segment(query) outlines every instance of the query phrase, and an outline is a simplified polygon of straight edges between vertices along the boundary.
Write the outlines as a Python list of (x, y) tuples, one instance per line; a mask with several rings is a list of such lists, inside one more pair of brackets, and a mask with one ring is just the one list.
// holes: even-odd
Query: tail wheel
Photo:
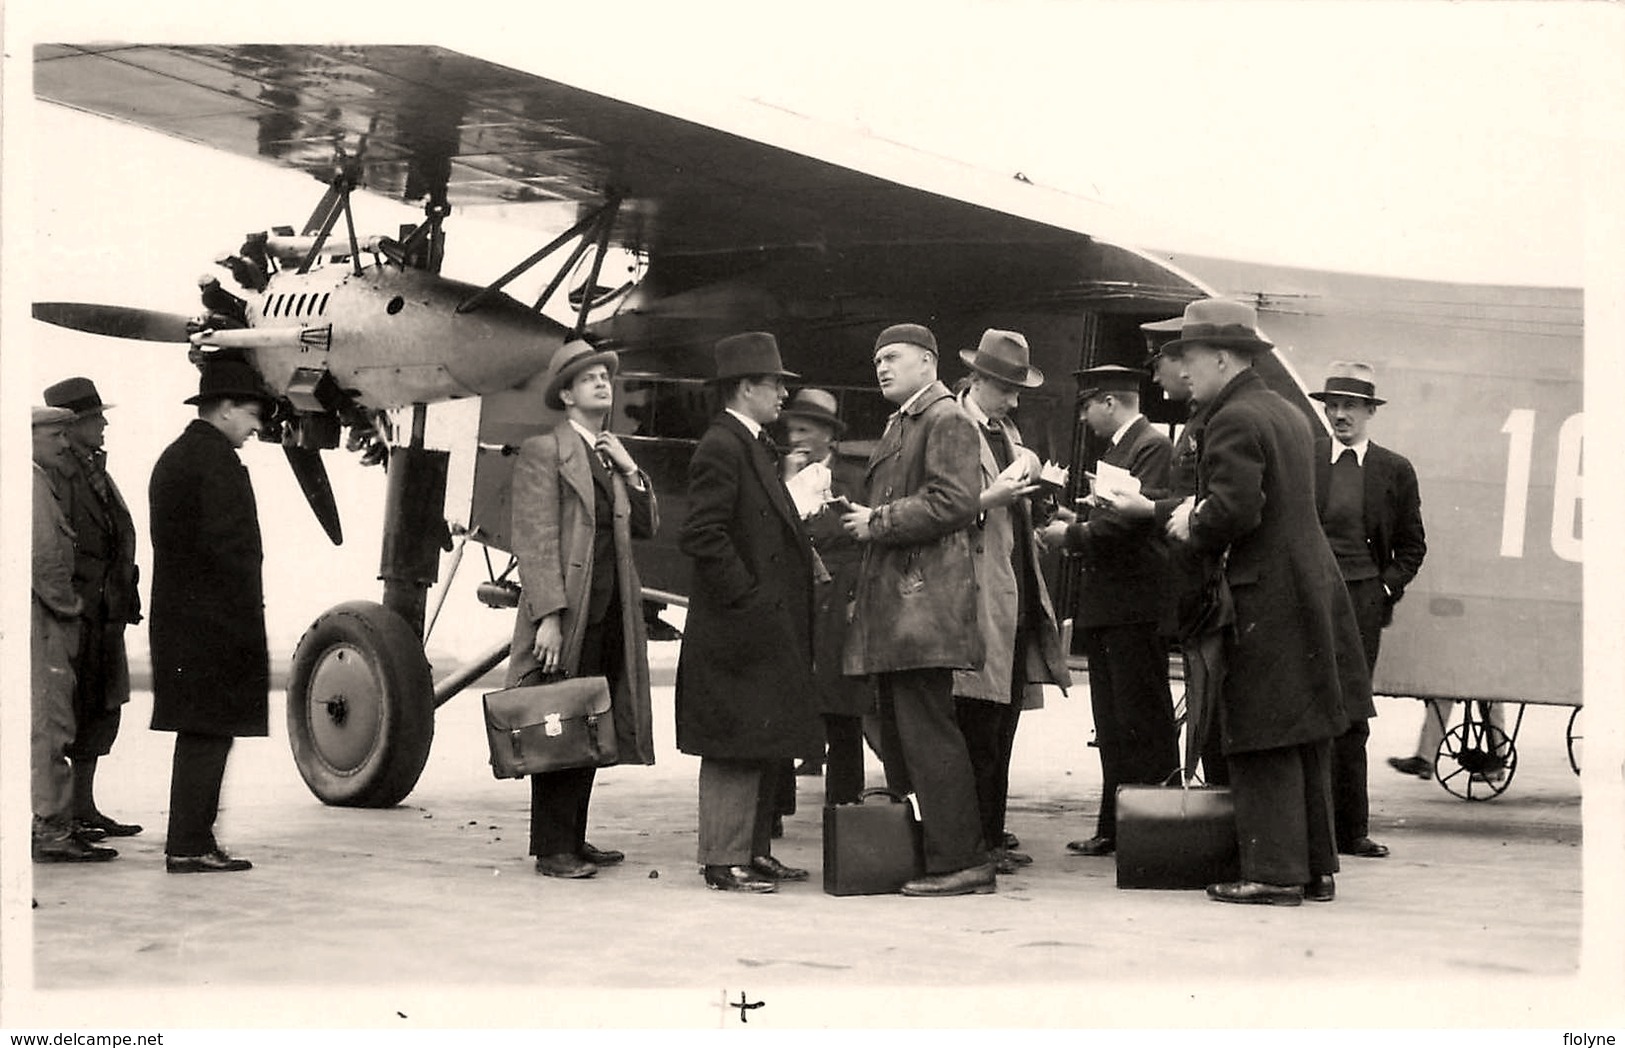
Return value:
[(1511, 783), (1517, 766), (1517, 753), (1514, 743), (1504, 730), (1486, 719), (1469, 717), (1464, 722), (1450, 729), (1441, 741), (1435, 761), (1436, 776), (1447, 791), (1466, 800), (1487, 800), (1504, 792)]
[(1572, 712), (1567, 725), (1566, 734), (1567, 754), (1572, 771), (1578, 776), (1581, 771), (1581, 760), (1583, 735), (1581, 731), (1580, 718), (1582, 707), (1576, 706)]
[(389, 808), (408, 796), (425, 766), (433, 737), (434, 715), (433, 682), (417, 635), (399, 614), (374, 602), (356, 601), (335, 606), (316, 620), (297, 644), (287, 691), (287, 718), (289, 741), (297, 767), (310, 790), (327, 805)]

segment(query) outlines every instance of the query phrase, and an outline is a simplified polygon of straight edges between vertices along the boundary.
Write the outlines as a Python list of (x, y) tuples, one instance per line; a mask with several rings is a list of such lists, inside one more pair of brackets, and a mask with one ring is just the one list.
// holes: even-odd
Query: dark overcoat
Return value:
[(926, 668), (977, 669), (984, 663), (985, 647), (977, 619), (979, 589), (976, 585), (970, 528), (977, 519), (981, 486), (980, 445), (974, 422), (964, 413), (946, 386), (934, 381), (887, 428), (868, 461), (865, 504), (874, 510), (844, 655), (844, 669), (847, 674), (869, 674)]
[[(843, 651), (850, 613), (862, 568), (863, 546), (843, 528), (840, 512), (827, 505), (805, 521), (808, 534), (830, 577), (830, 582), (815, 587), (814, 667), (818, 690), (819, 713), (859, 717), (876, 712), (876, 690), (871, 678), (846, 676), (843, 672)], [(864, 502), (865, 462), (835, 453), (830, 456), (831, 494), (858, 503)]]
[[(1066, 548), (1078, 557), (1080, 570), (1075, 625), (1083, 629), (1161, 621), (1166, 613), (1168, 557), (1165, 541), (1150, 519), (1130, 519), (1107, 506), (1092, 507), (1067, 529)], [(1100, 461), (1123, 468), (1140, 482), (1142, 492), (1152, 499), (1168, 491), (1172, 443), (1142, 416), (1132, 424), (1122, 438), (1102, 455)]]
[(688, 472), (689, 516), (680, 529), (678, 545), (694, 567), (675, 689), (677, 747), (681, 752), (709, 758), (756, 760), (818, 756), (824, 744), (812, 673), (813, 592), (816, 556), (771, 452), (737, 419), (724, 411), (712, 423), (696, 447)]
[[(559, 613), (563, 643), (560, 668), (572, 677), (578, 672), (594, 570), (595, 505), (592, 469), (586, 442), (567, 420), (553, 429), (525, 440), (517, 456), (512, 485), (511, 545), (518, 564), (521, 586), (506, 684), (511, 688), (539, 666), (533, 650), (537, 626), (548, 614)], [(642, 489), (632, 488), (618, 472), (611, 470), (612, 535), (623, 644), (620, 656), (622, 672), (611, 698), (619, 764), (655, 764), (650, 686), (641, 584), (634, 559), (632, 540), (651, 538), (658, 527), (658, 506), (648, 475), (641, 475)]]
[(250, 475), (226, 436), (208, 422), (196, 418), (158, 458), (149, 485), (153, 566), (149, 636), (153, 673), (153, 729), (223, 736), (264, 736), (268, 734), (269, 662), (264, 617), (261, 538)]
[[(1374, 442), (1369, 442), (1363, 465), (1363, 522), (1367, 547), (1388, 591), (1387, 601), (1390, 611), (1419, 570), (1427, 551), (1417, 478), (1414, 468), (1408, 459)], [(1324, 510), (1329, 490), (1331, 470), (1331, 437), (1321, 437), (1316, 445), (1316, 502), (1318, 511)]]
[(1229, 550), (1225, 573), (1235, 605), (1235, 624), (1225, 647), (1227, 668), (1219, 703), (1222, 744), (1227, 754), (1285, 747), (1340, 736), (1349, 726), (1350, 711), (1370, 704), (1370, 684), (1351, 604), (1332, 553), (1322, 531), (1314, 499), (1314, 436), (1302, 414), (1249, 368), (1232, 379), (1212, 401), (1201, 435), (1197, 500), (1190, 518), (1192, 543), (1208, 551)]

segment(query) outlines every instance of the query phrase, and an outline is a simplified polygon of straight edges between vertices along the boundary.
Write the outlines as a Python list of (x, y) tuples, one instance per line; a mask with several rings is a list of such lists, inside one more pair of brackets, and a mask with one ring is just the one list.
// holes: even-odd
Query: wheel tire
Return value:
[(314, 795), (328, 805), (381, 808), (396, 805), (412, 791), (425, 765), (432, 744), (435, 709), (432, 678), (417, 635), (399, 614), (373, 601), (355, 601), (336, 606), (320, 616), (302, 636), (295, 650), (287, 691), (288, 739), (300, 774)]
[(1484, 801), (1500, 795), (1510, 786), (1517, 769), (1518, 755), (1514, 740), (1502, 729), (1484, 719), (1470, 718), (1448, 730), (1440, 743), (1435, 762), (1436, 776), (1443, 787), (1453, 795), (1469, 801)]

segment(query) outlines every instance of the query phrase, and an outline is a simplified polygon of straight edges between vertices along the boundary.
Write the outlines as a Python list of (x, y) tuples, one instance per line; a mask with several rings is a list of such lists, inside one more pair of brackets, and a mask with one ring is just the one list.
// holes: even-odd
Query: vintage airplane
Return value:
[[(971, 346), (989, 325), (1025, 331), (1050, 382), (1021, 403), (1022, 430), (1041, 455), (1087, 465), (1100, 451), (1073, 411), (1075, 368), (1143, 360), (1140, 322), (1177, 315), (1194, 298), (1223, 293), (1253, 300), (1277, 349), (1262, 362), (1267, 379), (1322, 425), (1307, 395), (1334, 359), (1363, 359), (1376, 365), (1388, 400), (1378, 436), (1413, 459), (1421, 479), (1430, 556), (1386, 636), (1377, 687), (1385, 694), (1580, 706), (1581, 292), (1570, 289), (1469, 286), (1278, 268), (1142, 250), (1132, 227), (1092, 202), (986, 173), (950, 170), (892, 145), (820, 135), (796, 144), (691, 120), (436, 47), (103, 45), (36, 47), (37, 97), (316, 175), (329, 187), (304, 230), (258, 233), (222, 261), (243, 298), (209, 286), (201, 319), (79, 303), (39, 303), (40, 319), (98, 333), (190, 343), (196, 351), (242, 353), (279, 399), (279, 439), (320, 522), (336, 543), (342, 535), (321, 457), (349, 427), (351, 448), (388, 464), (382, 603), (351, 601), (322, 614), (297, 646), (288, 684), (288, 732), (299, 770), (314, 793), (330, 805), (389, 806), (409, 794), (428, 756), (436, 708), (507, 656), (504, 642), (435, 683), (422, 647), (427, 589), (439, 578), (448, 452), (424, 446), (427, 406), (468, 396), (482, 398), (469, 538), (506, 552), (512, 449), (553, 420), (528, 384), (574, 329), (622, 353), (615, 425), (662, 492), (664, 530), (640, 552), (652, 606), (682, 600), (688, 567), (674, 547), (688, 454), (714, 408), (704, 387), (715, 339), (743, 329), (774, 330), (793, 369), (837, 395), (856, 452), (878, 435), (890, 408), (874, 390), (869, 348), (878, 329), (903, 319), (929, 322), (944, 346)], [(573, 205), (576, 223), (484, 287), (439, 275), (451, 207)], [(349, 205), (355, 189), (425, 205), (425, 220), (398, 236), (358, 235)], [(1456, 754), (1512, 750), (1483, 720), (1457, 728)], [(532, 305), (507, 294), (516, 277), (561, 253), (563, 258)], [(493, 606), (512, 605), (511, 564), (481, 588)], [(1182, 413), (1146, 385), (1146, 414), (1173, 427)], [(411, 408), (409, 439), (391, 446), (390, 411)], [(1063, 607), (1076, 581), (1065, 561), (1053, 566)]]

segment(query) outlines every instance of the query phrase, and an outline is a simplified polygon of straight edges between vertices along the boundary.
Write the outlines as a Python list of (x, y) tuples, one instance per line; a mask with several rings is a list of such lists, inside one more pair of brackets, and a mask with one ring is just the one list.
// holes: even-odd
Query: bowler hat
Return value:
[(1082, 401), (1102, 394), (1122, 392), (1139, 392), (1146, 378), (1144, 371), (1119, 365), (1103, 365), (1075, 372), (1078, 386), (1077, 400)]
[(783, 368), (776, 337), (766, 332), (746, 332), (721, 339), (715, 345), (716, 370), (715, 381), (735, 378), (766, 375), (774, 375), (787, 378), (797, 378), (801, 376)]
[(830, 427), (837, 438), (845, 431), (846, 425), (837, 415), (837, 402), (834, 395), (822, 389), (808, 387), (799, 390), (781, 410), (781, 418), (800, 417)]
[(1025, 337), (1017, 332), (989, 328), (984, 332), (976, 351), (964, 350), (960, 353), (961, 360), (974, 371), (1007, 384), (1027, 388), (1035, 388), (1043, 384), (1044, 376), (1040, 370), (1030, 365), (1030, 351)]
[(76, 418), (75, 413), (70, 409), (53, 406), (32, 406), (31, 411), (31, 427), (37, 428), (61, 425), (71, 422)]
[(612, 379), (618, 372), (619, 362), (617, 353), (611, 350), (599, 350), (589, 342), (580, 339), (567, 342), (556, 351), (550, 362), (544, 383), (543, 399), (546, 406), (555, 410), (563, 410), (565, 406), (559, 394), (585, 369), (600, 364), (606, 365)]
[(46, 388), (44, 392), (45, 403), (50, 406), (66, 408), (78, 415), (86, 415), (102, 411), (115, 405), (103, 403), (93, 382), (89, 378), (74, 376), (60, 381)]
[(1139, 325), (1145, 339), (1147, 350), (1145, 366), (1151, 367), (1162, 353), (1167, 342), (1179, 337), (1183, 323), (1183, 317), (1179, 316), (1163, 320), (1143, 323)]
[(1183, 314), (1179, 337), (1162, 345), (1162, 352), (1174, 355), (1182, 354), (1187, 346), (1198, 343), (1250, 354), (1259, 354), (1273, 347), (1258, 331), (1256, 309), (1245, 302), (1215, 298), (1197, 300), (1188, 304)]
[(940, 356), (935, 337), (929, 329), (922, 325), (911, 323), (903, 323), (890, 326), (883, 330), (877, 338), (874, 347), (876, 352), (885, 346), (898, 343), (914, 345)]
[(205, 361), (200, 366), (199, 393), (186, 399), (182, 403), (197, 405), (212, 399), (222, 398), (237, 401), (257, 400), (269, 407), (274, 405), (274, 399), (265, 388), (253, 368), (244, 361), (236, 360)]
[(1369, 364), (1361, 362), (1334, 361), (1330, 367), (1330, 372), (1325, 381), (1323, 391), (1308, 393), (1311, 398), (1324, 402), (1331, 396), (1347, 396), (1361, 398), (1376, 406), (1387, 402), (1375, 395), (1374, 372)]

